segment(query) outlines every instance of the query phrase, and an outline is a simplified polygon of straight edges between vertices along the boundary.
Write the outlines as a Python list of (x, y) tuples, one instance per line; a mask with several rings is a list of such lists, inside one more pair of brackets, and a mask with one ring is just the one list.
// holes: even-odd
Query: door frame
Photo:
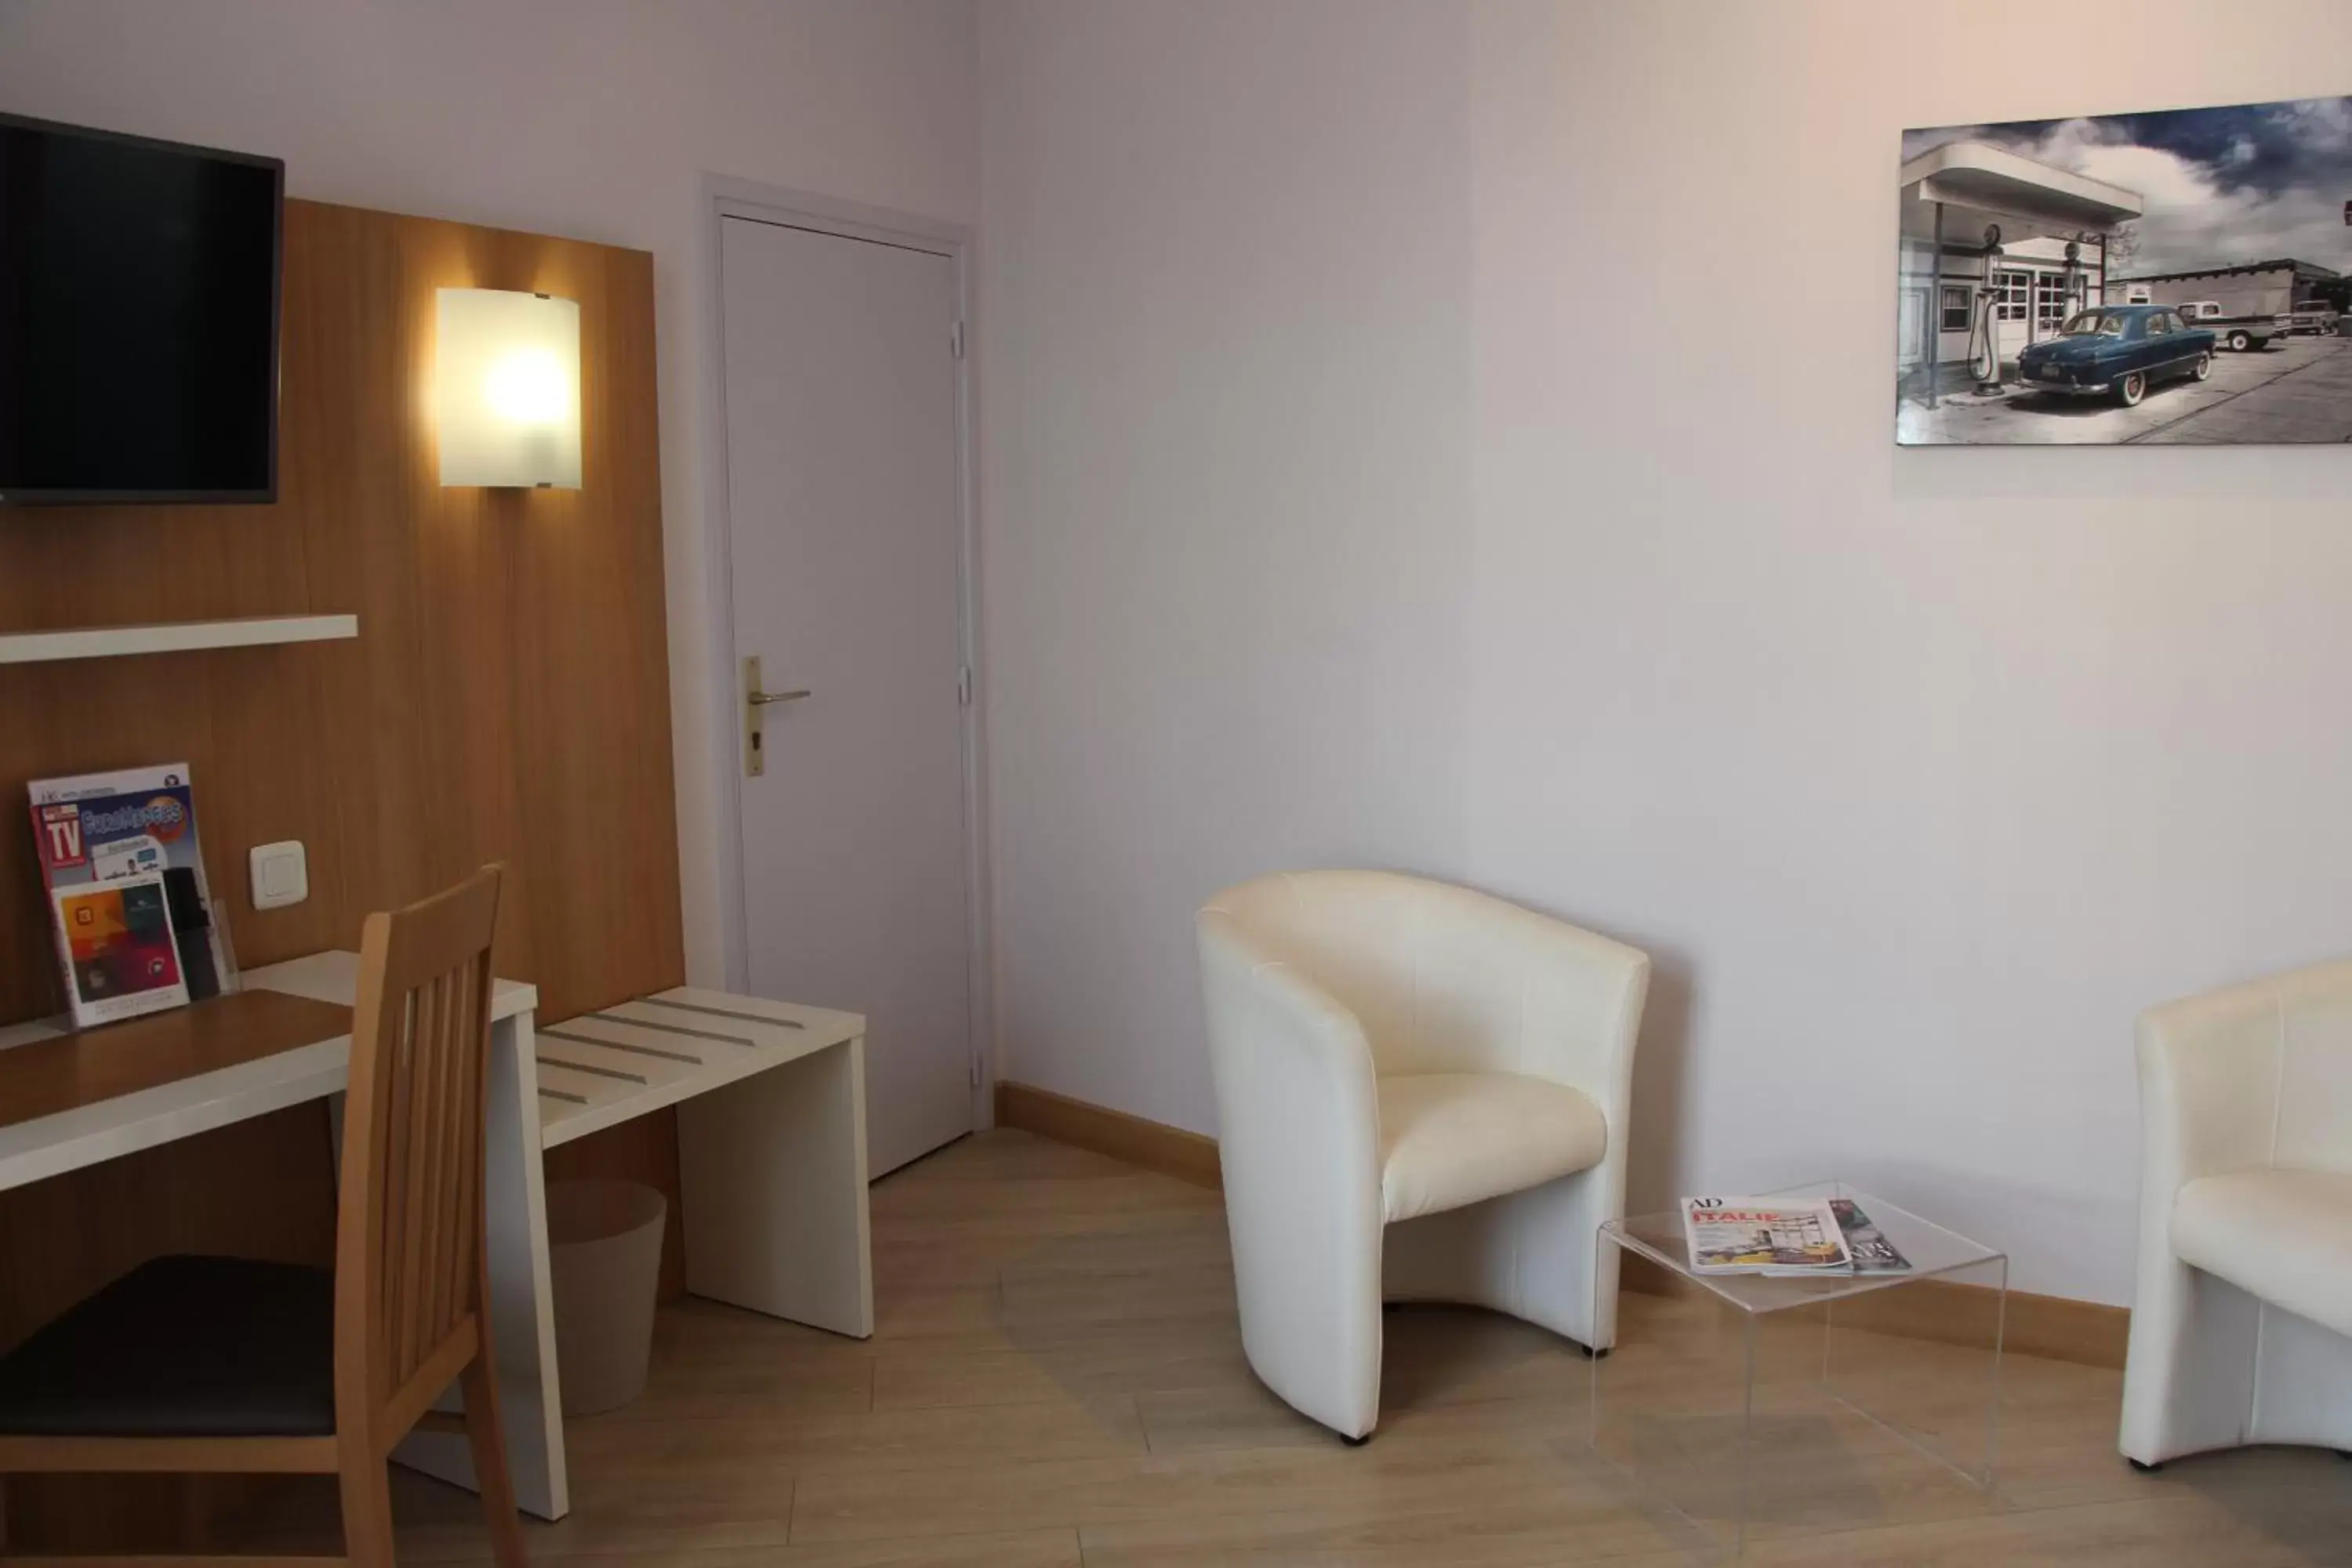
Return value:
[(719, 905), (728, 987), (749, 994), (748, 921), (743, 875), (740, 699), (731, 578), (732, 517), (728, 466), (723, 224), (737, 218), (924, 251), (951, 260), (962, 352), (954, 362), (960, 658), (968, 675), (969, 700), (960, 708), (965, 847), (969, 1070), (974, 1130), (992, 1126), (997, 1050), (992, 976), (992, 891), (985, 772), (985, 736), (973, 430), (972, 233), (970, 226), (744, 179), (704, 174), (698, 227), (705, 304), (699, 327), (704, 350), (701, 390), (710, 411), (700, 430), (706, 580), (710, 631), (706, 689), (716, 697), (709, 758), (716, 781)]

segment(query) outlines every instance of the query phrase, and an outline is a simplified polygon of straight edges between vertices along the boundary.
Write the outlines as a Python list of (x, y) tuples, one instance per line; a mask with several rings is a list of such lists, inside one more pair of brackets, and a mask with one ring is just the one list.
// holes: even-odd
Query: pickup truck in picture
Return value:
[(2335, 308), (2322, 301), (2309, 300), (2296, 306), (2290, 319), (2291, 330), (2296, 332), (2335, 336), (2338, 332), (2341, 317)]
[(2230, 316), (2217, 300), (2187, 301), (2176, 307), (2185, 324), (2214, 332), (2218, 347), (2239, 353), (2260, 352), (2267, 348), (2273, 339), (2287, 336), (2294, 329), (2287, 316)]

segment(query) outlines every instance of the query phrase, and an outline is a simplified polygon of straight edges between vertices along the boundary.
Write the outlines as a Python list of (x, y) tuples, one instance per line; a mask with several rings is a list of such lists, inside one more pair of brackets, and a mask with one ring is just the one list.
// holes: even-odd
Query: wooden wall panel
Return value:
[[(62, 1007), (26, 816), (25, 784), (35, 777), (174, 760), (190, 763), (214, 892), (242, 967), (357, 942), (365, 913), (422, 897), (494, 858), (509, 866), (497, 957), (499, 973), (538, 983), (546, 1022), (683, 982), (657, 459), (652, 257), (641, 252), (344, 207), (289, 201), (286, 225), (279, 501), (270, 506), (0, 510), (0, 631), (296, 613), (357, 613), (357, 640), (0, 668), (0, 1023)], [(310, 1106), (0, 1196), (0, 1347), (144, 1257), (189, 1247), (328, 1259), (331, 1231), (323, 1111)], [(533, 289), (578, 300), (583, 318), (583, 484), (578, 491), (442, 490), (427, 404), (436, 288)], [(291, 910), (258, 912), (249, 906), (245, 850), (283, 837), (309, 847), (312, 897)], [(674, 1124), (584, 1146), (563, 1167), (635, 1174), (676, 1192)]]
[[(499, 969), (541, 984), (543, 1017), (556, 1018), (682, 981), (660, 525), (651, 258), (644, 252), (296, 201), (288, 205), (279, 502), (274, 506), (16, 509), (0, 513), (0, 631), (268, 614), (357, 612), (357, 641), (0, 668), (0, 802), (20, 812), (25, 782), (45, 774), (184, 758), (192, 766), (212, 873), (243, 965), (353, 942), (365, 912), (423, 896), (492, 858), (509, 863)], [(577, 492), (441, 489), (427, 405), (436, 288), (530, 288), (579, 300), (583, 311), (583, 485)], [(0, 1022), (36, 1016), (59, 1005), (27, 831), (0, 829)], [(242, 854), (252, 844), (290, 836), (310, 846), (313, 898), (295, 910), (261, 913), (247, 902)]]

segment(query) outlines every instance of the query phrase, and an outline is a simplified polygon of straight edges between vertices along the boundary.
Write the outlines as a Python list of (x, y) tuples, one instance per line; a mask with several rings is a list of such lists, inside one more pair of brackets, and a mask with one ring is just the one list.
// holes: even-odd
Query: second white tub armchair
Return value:
[(2337, 961), (2158, 1006), (2141, 1016), (2137, 1033), (2143, 1127), (2139, 1263), (2123, 1393), (2120, 1451), (2145, 1468), (2195, 1452), (2253, 1444), (2305, 1445), (2352, 1451), (2352, 963)]
[(1220, 1124), (1220, 1151), (1244, 1351), (1258, 1377), (1294, 1407), (1353, 1441), (1369, 1436), (1378, 1421), (1383, 1299), (1446, 1300), (1486, 1306), (1546, 1327), (1596, 1352), (1614, 1343), (1616, 1251), (1596, 1257), (1597, 1226), (1622, 1215), (1632, 1071), (1650, 963), (1639, 951), (1470, 889), (1384, 872), (1321, 871), (1269, 877), (1225, 891), (1199, 913), (1198, 935)]

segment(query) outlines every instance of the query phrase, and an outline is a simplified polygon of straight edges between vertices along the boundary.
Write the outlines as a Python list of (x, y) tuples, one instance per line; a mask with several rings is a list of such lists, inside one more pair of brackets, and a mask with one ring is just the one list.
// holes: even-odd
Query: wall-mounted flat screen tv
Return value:
[(279, 277), (284, 166), (281, 161), (0, 115), (0, 503), (263, 502), (276, 500)]

